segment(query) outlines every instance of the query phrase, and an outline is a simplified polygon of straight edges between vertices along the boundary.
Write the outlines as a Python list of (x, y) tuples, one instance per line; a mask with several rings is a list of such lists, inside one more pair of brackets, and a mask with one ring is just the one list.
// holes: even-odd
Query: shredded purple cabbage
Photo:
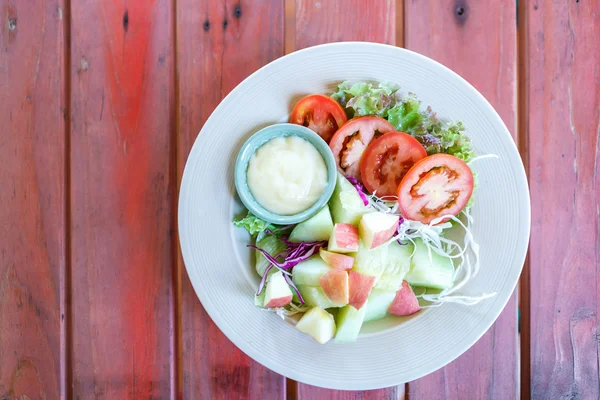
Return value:
[[(327, 241), (301, 242), (290, 242), (288, 236), (284, 236), (278, 239), (288, 247), (274, 256), (270, 255), (267, 251), (254, 245), (247, 245), (247, 247), (260, 251), (271, 264), (266, 269), (258, 287), (257, 296), (261, 294), (264, 289), (268, 273), (273, 267), (289, 272), (291, 272), (294, 266), (307, 259), (318, 252), (320, 248), (327, 245)], [(284, 273), (283, 275), (286, 281), (295, 291), (301, 303), (304, 304), (304, 300), (299, 291), (288, 274)], [(265, 230), (266, 234), (276, 235), (274, 231)], [(279, 261), (280, 257), (284, 260)]]
[(346, 177), (350, 183), (354, 186), (362, 200), (363, 200), (364, 205), (367, 206), (369, 205), (369, 201), (364, 191), (364, 188), (362, 184), (357, 181), (358, 180), (353, 177), (350, 176)]
[[(399, 221), (397, 227), (397, 234), (399, 234), (401, 225), (403, 224), (405, 220), (403, 216), (401, 214), (399, 217)], [(409, 243), (407, 242), (402, 242), (398, 237), (397, 241), (400, 246), (405, 246)]]

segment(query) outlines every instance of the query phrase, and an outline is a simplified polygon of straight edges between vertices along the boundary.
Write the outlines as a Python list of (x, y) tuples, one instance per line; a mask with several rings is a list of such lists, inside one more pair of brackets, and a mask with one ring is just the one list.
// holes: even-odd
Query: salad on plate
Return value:
[[(470, 231), (473, 220), (470, 213), (477, 176), (470, 167), (475, 160), (489, 156), (477, 156), (462, 123), (442, 121), (430, 107), (424, 108), (414, 94), (401, 95), (398, 86), (393, 84), (343, 81), (332, 95), (312, 94), (298, 101), (291, 112), (290, 123), (302, 125), (317, 133), (329, 146), (338, 170), (335, 188), (327, 204), (311, 217), (295, 225), (275, 225), (250, 213), (233, 221), (236, 226), (247, 230), (255, 241), (247, 246), (256, 251), (255, 271), (261, 278), (254, 299), (256, 306), (275, 312), (283, 318), (290, 317), (297, 329), (323, 344), (332, 339), (337, 343), (355, 343), (363, 325), (390, 315), (407, 316), (429, 307), (437, 307), (447, 303), (473, 305), (496, 294), (492, 293), (469, 296), (458, 293), (479, 269), (478, 247)], [(274, 153), (265, 153), (255, 164), (273, 166), (273, 157), (296, 148), (301, 143), (287, 142), (274, 142)], [(293, 180), (299, 184), (284, 191), (299, 193), (304, 185), (315, 185), (315, 181), (307, 180), (311, 167), (294, 165)], [(460, 232), (461, 240), (453, 240), (457, 234), (447, 235), (449, 231)], [(292, 153), (281, 158), (288, 160), (295, 157)], [(301, 177), (297, 171), (306, 171)]]

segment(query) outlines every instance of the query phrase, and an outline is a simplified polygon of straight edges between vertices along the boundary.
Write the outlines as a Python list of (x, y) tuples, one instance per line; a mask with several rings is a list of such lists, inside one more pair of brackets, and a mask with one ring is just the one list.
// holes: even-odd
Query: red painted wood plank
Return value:
[(537, 1), (528, 3), (524, 11), (526, 35), (528, 90), (525, 113), (528, 117), (529, 170), (532, 207), (532, 234), (530, 246), (530, 290), (531, 302), (530, 323), (531, 337), (530, 394), (531, 399), (550, 399), (561, 398), (600, 399), (600, 326), (598, 320), (600, 309), (600, 151), (600, 49), (597, 42), (600, 37), (600, 2), (578, 1), (551, 4)]
[(330, 1), (295, 0), (295, 9), (296, 13), (295, 24), (295, 48), (299, 49), (323, 43), (343, 41), (368, 41), (395, 44), (395, 34), (396, 0), (385, 0), (377, 2), (366, 0)]
[(169, 0), (145, 0), (99, 1), (72, 1), (71, 97), (72, 101), (71, 144), (72, 309), (72, 390), (75, 398), (173, 398), (175, 391), (174, 375), (171, 369), (174, 364), (174, 297), (172, 287), (173, 182), (170, 178), (174, 119), (174, 87), (172, 5)]
[[(204, 122), (223, 97), (248, 75), (260, 67), (283, 54), (283, 4), (282, 0), (215, 1), (177, 0), (178, 140), (178, 169), (180, 178), (190, 149)], [(217, 328), (202, 307), (189, 281), (183, 262), (180, 257), (179, 267), (181, 294), (181, 314), (182, 394), (185, 399), (276, 399), (285, 397), (285, 379), (250, 359), (232, 344)]]
[(47, 398), (57, 399), (65, 396), (65, 322), (64, 318), (65, 308), (65, 124), (64, 120), (65, 96), (65, 36), (64, 3), (60, 0), (52, 3), (41, 1), (19, 2), (0, 1), (0, 163), (0, 299), (0, 399)]
[[(406, 25), (406, 47), (430, 57), (444, 64), (465, 78), (479, 90), (497, 110), (511, 132), (516, 139), (516, 92), (517, 88), (516, 61), (516, 2), (509, 0), (499, 0), (492, 2), (462, 1), (446, 1), (442, 3), (407, 2), (405, 11)], [(467, 398), (508, 399), (517, 397), (518, 352), (516, 299), (514, 294), (500, 317), (488, 332), (468, 351), (445, 368), (409, 384), (409, 398), (414, 399), (463, 399)]]
[[(363, 0), (355, 0), (340, 2), (329, 1), (295, 0), (295, 48), (298, 49), (324, 43), (342, 41), (369, 41), (394, 44), (396, 39), (396, 2), (390, 0), (378, 2)], [(297, 399), (337, 399), (341, 400), (362, 399), (396, 399), (404, 397), (404, 385), (379, 390), (365, 391), (335, 391), (298, 383), (297, 388)]]

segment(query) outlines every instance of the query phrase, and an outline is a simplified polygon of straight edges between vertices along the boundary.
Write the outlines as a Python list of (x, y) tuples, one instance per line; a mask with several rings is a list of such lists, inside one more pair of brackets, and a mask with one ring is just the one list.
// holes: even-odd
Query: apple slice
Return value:
[(417, 299), (412, 289), (406, 280), (402, 282), (402, 287), (397, 291), (394, 299), (388, 310), (389, 313), (395, 315), (400, 316), (404, 316), (413, 314), (419, 311), (420, 307)]
[(357, 310), (361, 309), (367, 301), (368, 298), (375, 283), (376, 277), (374, 276), (364, 275), (354, 271), (349, 271), (349, 305), (353, 306)]
[(352, 269), (354, 262), (354, 257), (336, 253), (325, 250), (321, 247), (320, 252), (321, 257), (332, 269), (347, 270)]
[(400, 216), (379, 212), (374, 212), (363, 215), (359, 227), (360, 238), (368, 249), (373, 249), (385, 243), (396, 233)]
[(331, 301), (335, 303), (340, 303), (347, 304), (349, 299), (349, 285), (348, 274), (346, 271), (333, 269), (319, 279), (320, 285), (324, 292)]
[(285, 280), (281, 271), (278, 271), (270, 276), (269, 280), (266, 285), (264, 303), (264, 308), (276, 308), (288, 305), (292, 301), (293, 295), (289, 286)]
[(336, 328), (334, 317), (325, 310), (318, 307), (313, 307), (305, 313), (297, 323), (296, 325), (296, 329), (311, 336), (316, 341), (321, 344), (327, 343), (335, 334)]
[(292, 279), (295, 285), (319, 286), (319, 279), (332, 269), (322, 260), (320, 256), (316, 254), (306, 260), (299, 263), (293, 268)]
[(329, 239), (328, 247), (328, 251), (331, 251), (339, 253), (348, 253), (357, 251), (359, 242), (358, 230), (356, 226), (348, 224), (339, 223), (334, 225), (334, 228)]

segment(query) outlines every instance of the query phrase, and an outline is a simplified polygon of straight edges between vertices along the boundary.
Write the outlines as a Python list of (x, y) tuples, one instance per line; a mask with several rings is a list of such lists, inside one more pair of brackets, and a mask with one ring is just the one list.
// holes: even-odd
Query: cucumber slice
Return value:
[(338, 304), (333, 302), (328, 298), (320, 287), (308, 286), (297, 286), (304, 299), (306, 305), (313, 307), (328, 308), (342, 307), (347, 304)]
[(292, 231), (289, 238), (290, 242), (306, 242), (327, 240), (331, 234), (333, 227), (332, 217), (328, 206), (324, 206), (316, 215), (303, 222), (298, 224)]
[(324, 262), (320, 256), (317, 254), (304, 261), (296, 265), (293, 269), (292, 276), (292, 281), (297, 285), (320, 287), (319, 279), (332, 269)]
[(353, 267), (354, 270), (364, 275), (376, 276), (376, 283), (387, 268), (388, 245), (383, 245), (371, 250), (365, 247), (364, 243), (360, 240), (358, 252), (355, 255), (355, 261)]
[(387, 311), (390, 306), (395, 298), (396, 292), (394, 291), (385, 291), (373, 289), (367, 301), (367, 305), (362, 308), (366, 308), (366, 314), (365, 312), (364, 322), (372, 321), (380, 319), (387, 315)]
[(357, 226), (360, 222), (362, 215), (372, 210), (365, 206), (354, 186), (342, 175), (338, 172), (338, 176), (335, 189), (329, 203), (334, 223), (343, 223), (352, 224)]
[(395, 291), (399, 290), (406, 275), (409, 271), (411, 266), (411, 257), (414, 247), (411, 242), (404, 246), (402, 246), (395, 241), (388, 244), (388, 248), (387, 261), (384, 269), (380, 277), (377, 281), (374, 288), (386, 291)]
[[(269, 254), (273, 256), (286, 249), (286, 245), (279, 240), (273, 235), (267, 235), (261, 239), (256, 242), (256, 246), (261, 248), (268, 252)], [(260, 251), (256, 250), (256, 270), (258, 274), (262, 277), (266, 268), (271, 264), (264, 256)]]
[(337, 343), (355, 343), (363, 323), (368, 303), (359, 310), (356, 310), (353, 306), (347, 305), (339, 310), (336, 319), (336, 323), (337, 329), (334, 341)]
[(438, 289), (445, 289), (451, 287), (453, 283), (454, 267), (452, 260), (449, 258), (438, 254), (433, 251), (429, 251), (428, 247), (418, 238), (415, 242), (415, 251), (413, 256), (410, 270), (404, 279), (412, 286), (419, 286)]

